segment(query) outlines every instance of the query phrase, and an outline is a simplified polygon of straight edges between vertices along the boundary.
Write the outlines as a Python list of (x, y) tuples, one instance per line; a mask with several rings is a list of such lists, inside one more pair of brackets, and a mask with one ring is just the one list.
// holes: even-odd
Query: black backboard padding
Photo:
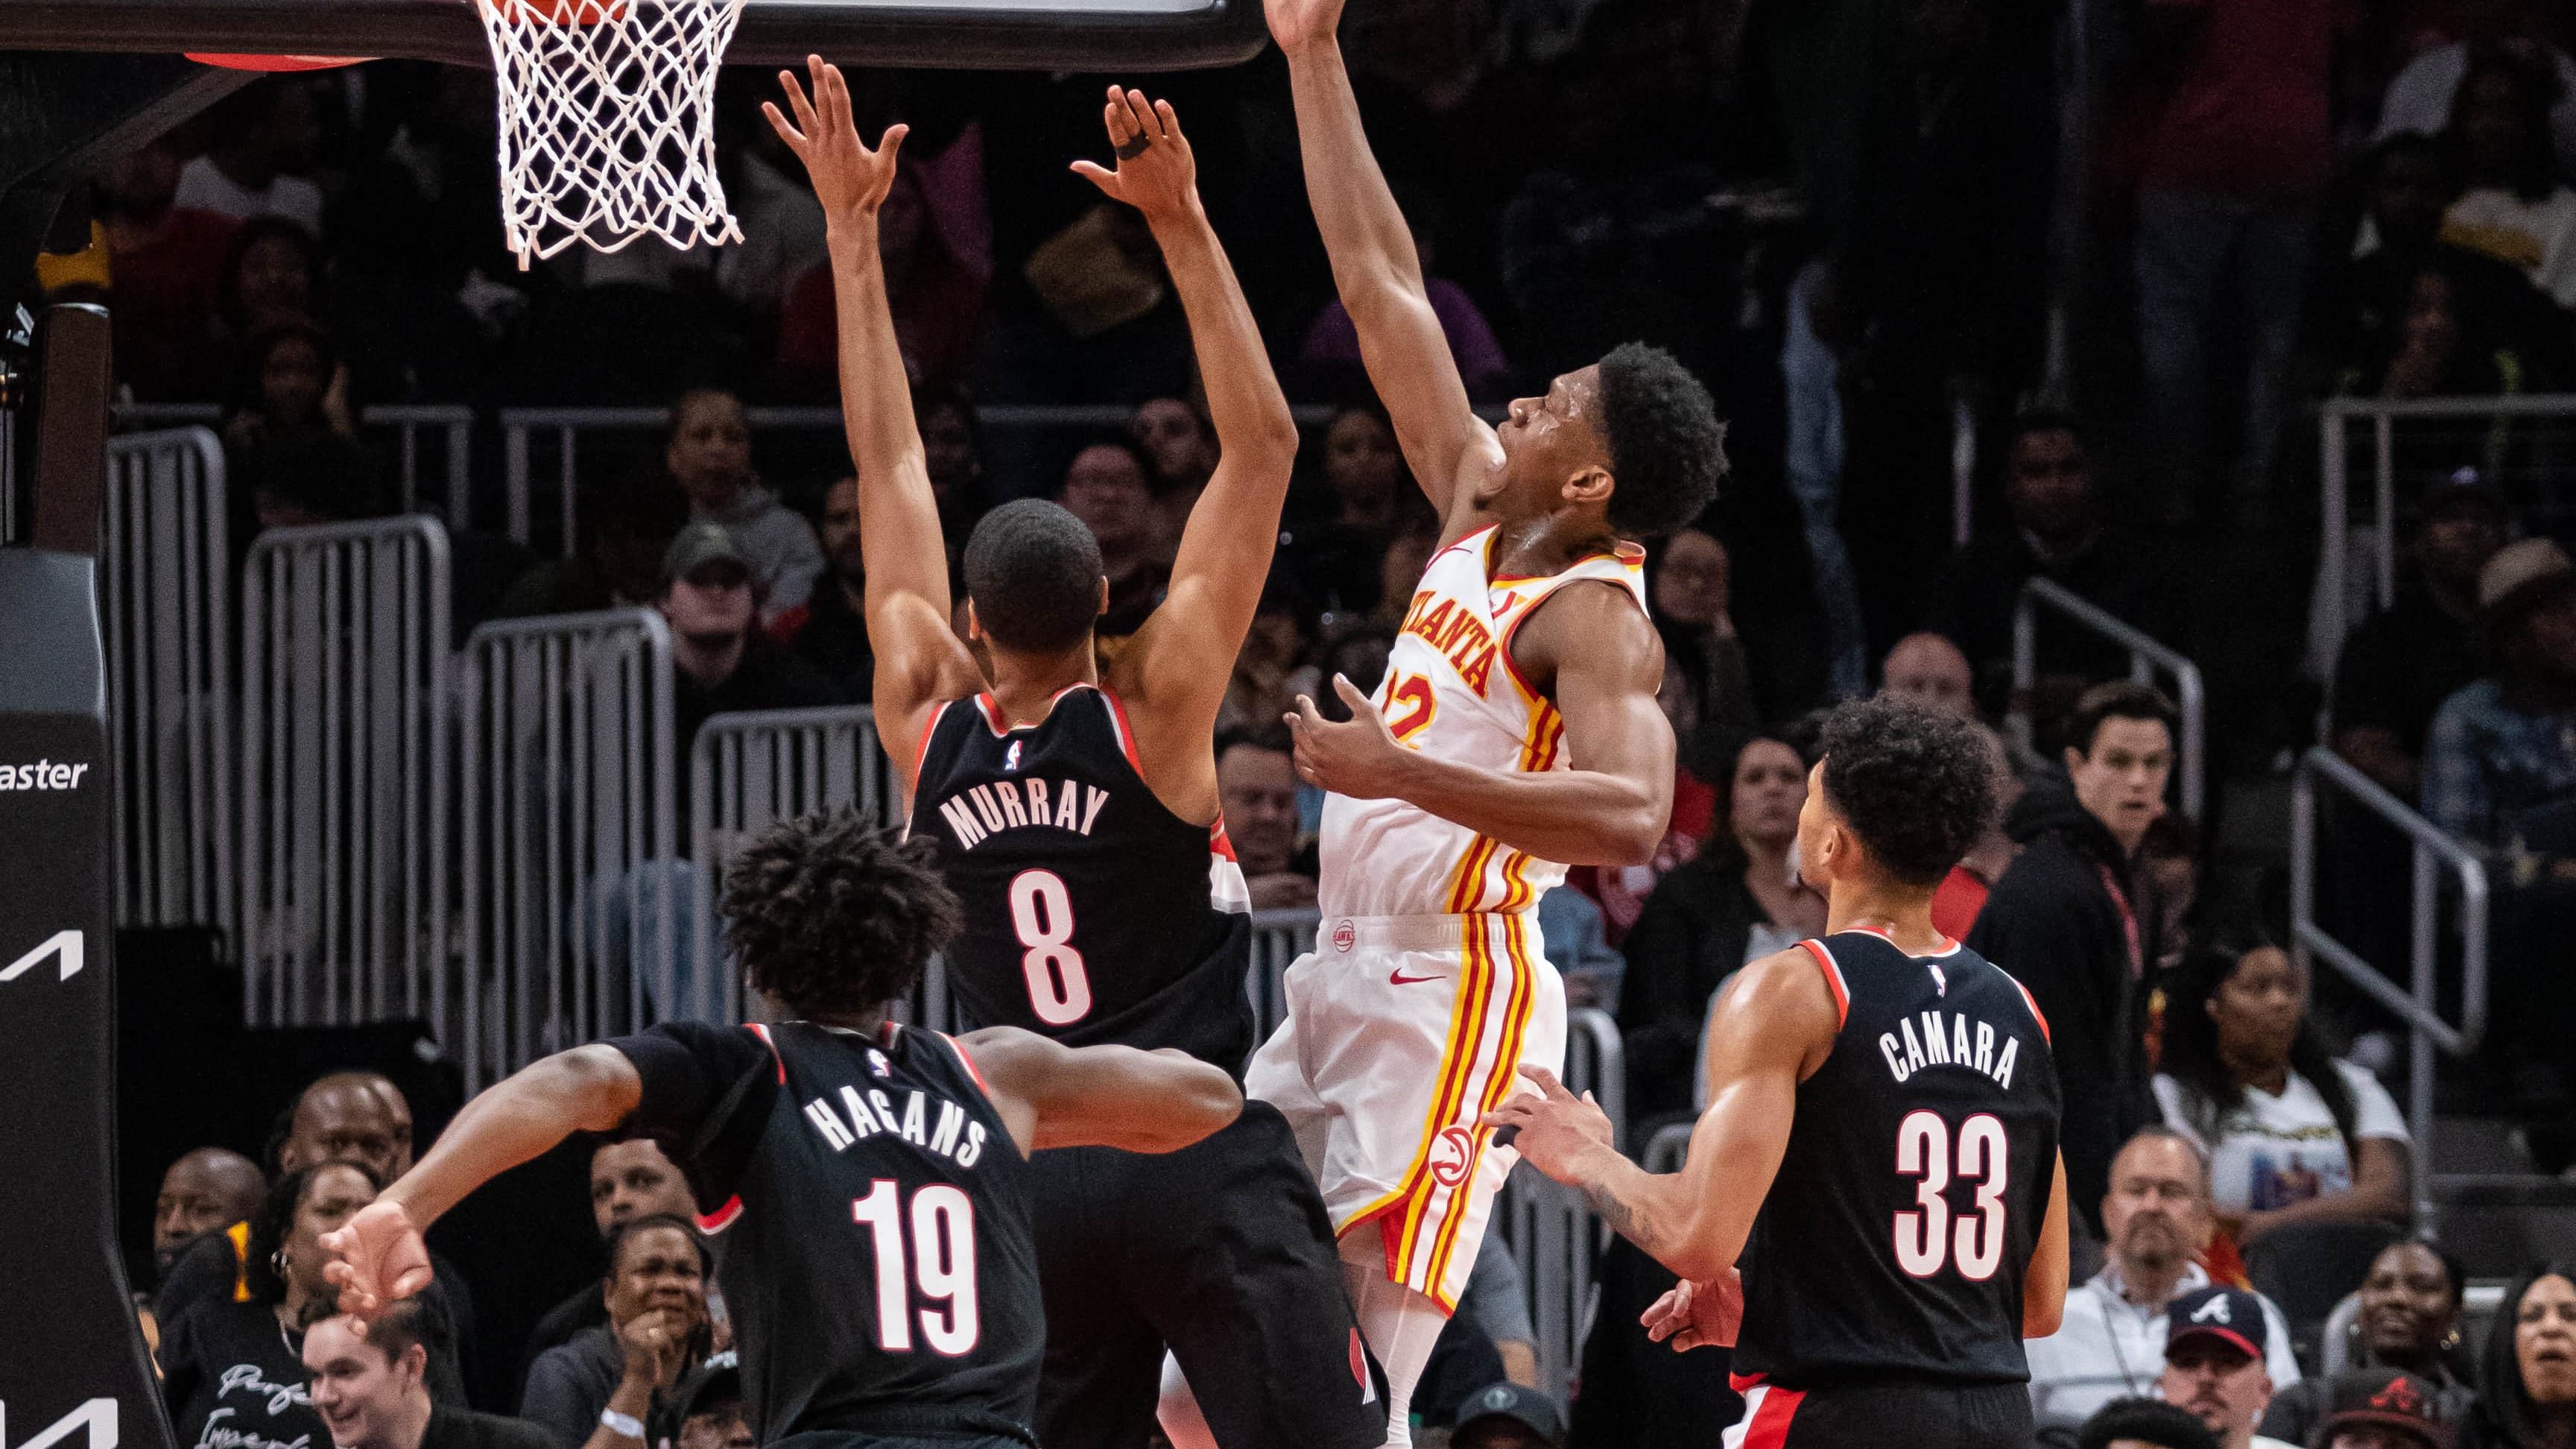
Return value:
[[(1210, 0), (1201, 8), (1182, 8), (1189, 0), (951, 0), (945, 4), (880, 4), (865, 0), (750, 0), (727, 61), (744, 64), (787, 64), (813, 52), (854, 64), (931, 68), (1160, 71), (1234, 65), (1252, 57), (1267, 40), (1259, 0)], [(6, 0), (8, 45), (26, 50), (360, 55), (488, 66), (490, 57), (469, 0)]]

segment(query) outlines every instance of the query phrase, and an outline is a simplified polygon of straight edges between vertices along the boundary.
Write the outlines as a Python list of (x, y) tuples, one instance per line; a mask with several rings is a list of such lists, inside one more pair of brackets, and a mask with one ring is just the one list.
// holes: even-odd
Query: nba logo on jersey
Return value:
[(1014, 739), (1010, 744), (1002, 768), (1007, 772), (1015, 772), (1018, 768), (1021, 760), (1022, 742)]

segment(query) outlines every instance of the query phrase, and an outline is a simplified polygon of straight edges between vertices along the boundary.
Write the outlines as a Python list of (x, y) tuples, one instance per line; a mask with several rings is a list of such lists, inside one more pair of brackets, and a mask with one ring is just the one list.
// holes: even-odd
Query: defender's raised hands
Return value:
[(1283, 52), (1293, 56), (1302, 48), (1312, 45), (1334, 43), (1346, 0), (1265, 0), (1267, 19), (1272, 36)]
[(1142, 212), (1149, 219), (1186, 214), (1196, 201), (1194, 154), (1169, 101), (1150, 101), (1141, 91), (1109, 86), (1103, 120), (1117, 160), (1114, 172), (1085, 159), (1072, 162), (1072, 169), (1096, 185), (1105, 194)]
[(809, 54), (812, 99), (791, 71), (779, 72), (780, 83), (795, 119), (792, 123), (775, 102), (763, 102), (763, 114), (806, 166), (828, 223), (873, 216), (890, 190), (896, 171), (897, 154), (909, 128), (900, 123), (888, 127), (874, 150), (859, 141), (847, 84), (839, 68)]

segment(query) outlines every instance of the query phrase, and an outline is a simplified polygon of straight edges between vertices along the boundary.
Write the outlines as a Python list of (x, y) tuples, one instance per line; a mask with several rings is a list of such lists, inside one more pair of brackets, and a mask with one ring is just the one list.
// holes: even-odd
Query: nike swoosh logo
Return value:
[(1390, 972), (1389, 983), (1395, 985), (1415, 984), (1443, 979), (1440, 975), (1407, 976), (1400, 969)]

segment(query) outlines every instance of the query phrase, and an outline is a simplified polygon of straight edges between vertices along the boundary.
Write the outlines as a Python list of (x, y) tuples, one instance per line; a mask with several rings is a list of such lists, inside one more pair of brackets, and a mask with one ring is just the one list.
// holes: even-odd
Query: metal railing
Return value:
[[(422, 495), (424, 434), (436, 437), (444, 479), (440, 494), (449, 528), (460, 532), (471, 525), (471, 439), (475, 411), (463, 404), (382, 404), (361, 408), (357, 419), (361, 428), (393, 432), (396, 438), (399, 508), (406, 513), (418, 511)], [(223, 417), (222, 405), (214, 403), (124, 403), (113, 408), (113, 422), (121, 429), (170, 429), (217, 426)]]
[(1501, 1233), (1522, 1273), (1535, 1333), (1541, 1385), (1561, 1398), (1570, 1396), (1599, 1296), (1598, 1264), (1610, 1234), (1580, 1193), (1557, 1184), (1524, 1163), (1516, 1166), (1493, 1206), (1493, 1230)]
[(696, 963), (687, 1000), (665, 1006), (663, 1017), (739, 1021), (742, 1008), (736, 976), (723, 960), (716, 920), (724, 870), (745, 837), (779, 820), (850, 806), (882, 824), (893, 824), (894, 796), (870, 707), (855, 705), (721, 714), (704, 722), (692, 747), (690, 818), (697, 885), (688, 959)]
[(243, 573), (241, 906), (245, 1017), (249, 1025), (329, 1025), (438, 1012), (444, 1003), (447, 907), (449, 568), (445, 530), (433, 519), (412, 517), (265, 531), (253, 544)]
[(694, 898), (688, 863), (678, 859), (671, 643), (664, 619), (649, 610), (612, 611), (486, 623), (472, 634), (461, 673), (459, 769), (462, 829), (461, 1010), (455, 1022), (441, 1017), (442, 1039), (475, 1089), (552, 1050), (636, 1028), (691, 994), (680, 979), (681, 900)]
[(2206, 782), (2206, 698), (2201, 672), (2188, 658), (2051, 580), (2034, 576), (2021, 589), (2013, 619), (2013, 711), (2006, 722), (2023, 748), (2033, 747), (2030, 696), (2037, 678), (2037, 611), (2042, 605), (2129, 652), (2131, 680), (2143, 684), (2153, 683), (2158, 668), (2173, 676), (2181, 721), (2177, 768), (2181, 814), (2196, 823), (2204, 817)]
[[(2293, 780), (2291, 850), (2294, 947), (2304, 962), (2319, 958), (2407, 1024), (2411, 1043), (2409, 1102), (2411, 1190), (2418, 1222), (2430, 1230), (2435, 1210), (2431, 1190), (2436, 1051), (2458, 1057), (2473, 1052), (2485, 1033), (2488, 1005), (2488, 885), (2484, 865), (2475, 853), (2327, 749), (2316, 746), (2301, 759)], [(2316, 919), (2319, 830), (2318, 789), (2322, 783), (2403, 833), (2412, 844), (2411, 974), (2404, 986), (2327, 932)], [(2447, 871), (2457, 883), (2460, 956), (2460, 1021), (2456, 1026), (2442, 1019), (2437, 1007), (2441, 876)]]
[(1318, 912), (1310, 908), (1286, 908), (1252, 912), (1252, 950), (1246, 985), (1255, 1020), (1256, 1041), (1266, 1041), (1289, 1016), (1284, 974), (1298, 958), (1314, 950), (1320, 923)]
[[(2576, 455), (2576, 438), (2564, 424), (2576, 421), (2576, 394), (2396, 399), (2337, 397), (2319, 404), (2322, 539), (2311, 633), (2311, 662), (2318, 676), (2329, 681), (2340, 643), (2370, 604), (2386, 607), (2395, 600), (2399, 541), (2396, 527), (2401, 484), (2415, 491), (2465, 465), (2512, 494), (2527, 526), (2549, 529), (2565, 522), (2573, 499), (2564, 492), (2565, 465)], [(2367, 426), (2368, 521), (2356, 523), (2352, 496), (2355, 434)], [(2429, 440), (2437, 444), (2430, 459), (2399, 456)], [(2352, 577), (2356, 553), (2363, 559), (2361, 579)]]
[(235, 922), (235, 846), (231, 568), (224, 455), (216, 437), (200, 427), (117, 436), (110, 440), (100, 576), (116, 798), (114, 874), (116, 920), (126, 926), (213, 925), (229, 933)]

